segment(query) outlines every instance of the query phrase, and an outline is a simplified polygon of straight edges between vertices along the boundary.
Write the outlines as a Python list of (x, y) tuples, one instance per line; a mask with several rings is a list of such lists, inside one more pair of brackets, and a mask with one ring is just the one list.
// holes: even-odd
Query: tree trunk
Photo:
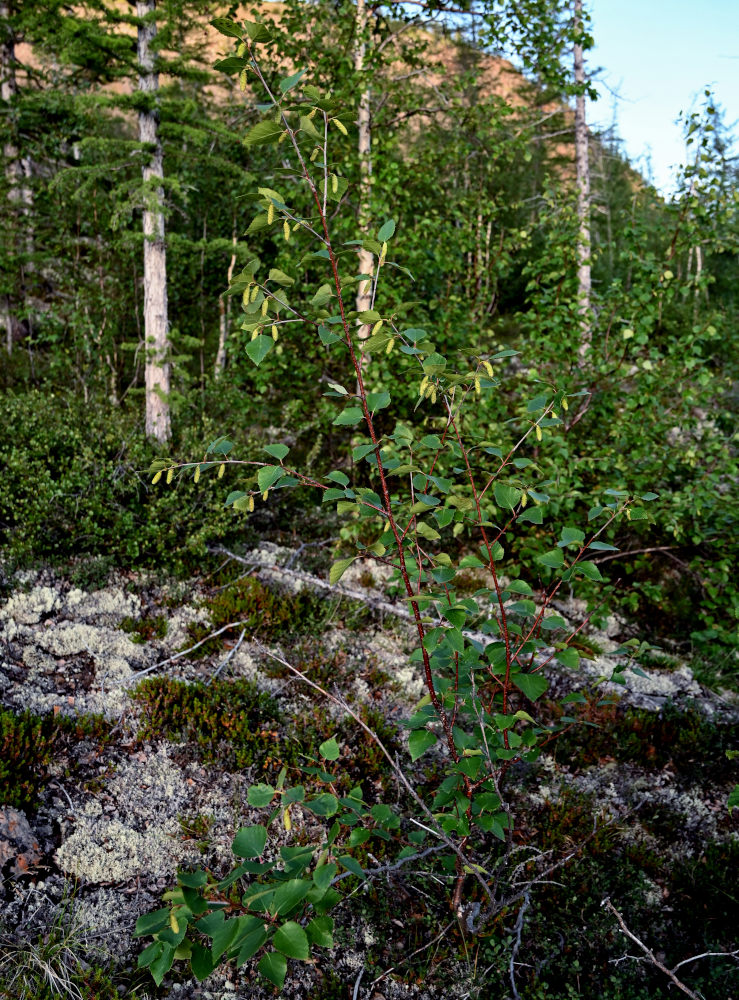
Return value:
[[(576, 251), (578, 264), (578, 312), (580, 320), (580, 338), (579, 351), (580, 359), (584, 360), (591, 346), (592, 334), (591, 289), (590, 177), (586, 115), (585, 73), (582, 42), (578, 39), (574, 45), (574, 74), (577, 88), (575, 115), (575, 147), (578, 231)], [(576, 36), (582, 31), (582, 0), (574, 0), (574, 24)]]
[[(231, 308), (231, 296), (220, 296), (218, 301), (219, 311), (219, 340), (217, 354), (214, 367), (214, 375), (217, 380), (225, 370), (226, 360), (226, 346), (230, 324)], [(233, 250), (227, 273), (227, 283), (230, 287), (236, 262), (236, 250), (237, 238), (234, 219), (234, 227), (232, 235)]]
[[(371, 175), (371, 142), (370, 89), (361, 80), (361, 89), (358, 110), (359, 204), (358, 219), (361, 236), (367, 236), (370, 219)], [(362, 74), (365, 68), (366, 44), (365, 34), (368, 20), (365, 0), (357, 0), (356, 13), (356, 28), (354, 58), (354, 69), (357, 74)], [(370, 309), (372, 304), (372, 282), (366, 279), (359, 283), (356, 304), (357, 311), (362, 312)], [(368, 275), (373, 274), (373, 255), (362, 247), (359, 251), (359, 272)], [(360, 324), (358, 334), (360, 340), (368, 339), (371, 329), (371, 324)]]
[(158, 74), (154, 69), (154, 53), (150, 47), (157, 33), (156, 23), (151, 17), (155, 10), (155, 0), (137, 0), (136, 12), (139, 19), (137, 55), (139, 66), (139, 93), (152, 95), (152, 102), (139, 112), (139, 141), (148, 147), (143, 153), (144, 208), (143, 215), (144, 250), (144, 309), (146, 434), (161, 443), (167, 442), (171, 436), (169, 401), (171, 366), (169, 360), (168, 312), (163, 204), (164, 199), (162, 150), (158, 129), (159, 120), (155, 100), (159, 85)]
[[(19, 230), (22, 234), (21, 241), (25, 246), (27, 260), (21, 268), (21, 298), (23, 294), (24, 272), (32, 271), (33, 237), (30, 216), (34, 198), (30, 187), (31, 162), (21, 157), (13, 141), (9, 139), (3, 143), (3, 154), (8, 190), (8, 200), (13, 209), (9, 212), (7, 251), (12, 257), (16, 253)], [(9, 21), (12, 12), (9, 0), (0, 0), (0, 94), (3, 104), (10, 104), (17, 93), (17, 85), (15, 65), (15, 42)], [(7, 353), (12, 354), (16, 321), (14, 315), (12, 292), (3, 297), (2, 311)]]

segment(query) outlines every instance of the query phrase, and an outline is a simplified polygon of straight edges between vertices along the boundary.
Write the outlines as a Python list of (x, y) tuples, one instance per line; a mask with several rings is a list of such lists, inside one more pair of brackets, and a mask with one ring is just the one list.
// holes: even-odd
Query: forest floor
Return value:
[[(160, 906), (179, 866), (226, 872), (233, 861), (230, 844), (239, 827), (264, 821), (268, 812), (247, 805), (248, 786), (308, 760), (320, 742), (335, 734), (342, 748), (342, 763), (368, 798), (401, 799), (381, 755), (354, 722), (315, 694), (269, 654), (276, 654), (340, 696), (399, 755), (405, 750), (402, 724), (424, 693), (420, 668), (407, 659), (414, 643), (409, 624), (368, 567), (357, 562), (336, 589), (320, 584), (306, 555), (266, 544), (207, 578), (188, 583), (121, 571), (96, 590), (82, 590), (52, 571), (18, 574), (0, 616), (0, 996), (41, 1000), (53, 994), (107, 1000), (113, 996), (217, 1000), (274, 996), (252, 967), (224, 968), (199, 984), (176, 965), (159, 989), (135, 965), (143, 944), (132, 936), (137, 917)], [(739, 748), (739, 698), (730, 692), (710, 692), (697, 683), (686, 663), (656, 655), (625, 673), (626, 685), (595, 683), (617, 669), (611, 654), (627, 631), (615, 616), (605, 632), (584, 633), (580, 671), (552, 668), (549, 693), (532, 711), (556, 716), (556, 700), (573, 689), (585, 693), (577, 724), (533, 765), (522, 766), (511, 779), (518, 842), (569, 859), (551, 882), (531, 887), (525, 912), (511, 906), (480, 936), (471, 933), (450, 913), (444, 875), (434, 868), (393, 871), (356, 884), (336, 911), (335, 945), (311, 963), (290, 962), (284, 993), (287, 998), (374, 1000), (398, 998), (652, 997), (674, 995), (662, 974), (641, 962), (601, 903), (608, 895), (635, 931), (669, 965), (706, 951), (732, 952), (739, 947), (739, 903), (735, 897), (739, 840), (725, 801), (738, 773), (725, 751)], [(687, 982), (715, 997), (739, 997), (739, 965), (729, 957), (702, 959), (681, 969)], [(295, 807), (291, 831), (272, 823), (268, 848), (322, 837), (321, 821)], [(418, 789), (434, 786), (434, 753), (407, 767)], [(367, 854), (366, 868), (387, 863), (393, 845), (379, 844), (388, 854)]]

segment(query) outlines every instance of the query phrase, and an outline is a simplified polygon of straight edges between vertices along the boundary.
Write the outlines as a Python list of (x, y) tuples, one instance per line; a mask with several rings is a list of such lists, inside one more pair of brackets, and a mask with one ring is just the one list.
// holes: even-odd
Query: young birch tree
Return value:
[(162, 444), (171, 438), (169, 399), (171, 366), (168, 358), (170, 347), (169, 339), (165, 236), (163, 206), (163, 160), (159, 129), (159, 119), (156, 101), (159, 84), (158, 73), (155, 68), (155, 53), (152, 46), (157, 32), (155, 17), (156, 0), (137, 0), (136, 11), (138, 19), (137, 56), (139, 67), (138, 91), (149, 97), (139, 112), (139, 140), (144, 148), (143, 175), (145, 197), (143, 216), (144, 250), (144, 330), (146, 350), (145, 380), (146, 434)]

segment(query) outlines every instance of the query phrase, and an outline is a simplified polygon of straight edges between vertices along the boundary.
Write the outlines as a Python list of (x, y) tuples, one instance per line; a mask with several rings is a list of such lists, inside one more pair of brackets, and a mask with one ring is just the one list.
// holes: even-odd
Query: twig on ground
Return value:
[(243, 628), (236, 643), (219, 665), (215, 671), (205, 684), (209, 686), (213, 681), (217, 679), (219, 675), (234, 656), (238, 650), (243, 640), (246, 633), (246, 628)]
[(702, 1000), (699, 996), (676, 977), (673, 971), (667, 968), (656, 956), (649, 947), (642, 942), (627, 926), (622, 915), (611, 902), (609, 897), (605, 897), (601, 904), (609, 910), (615, 917), (623, 933), (641, 949), (652, 964), (661, 971), (683, 992), (694, 1000)]
[(526, 911), (530, 903), (530, 892), (527, 890), (524, 894), (522, 904), (519, 910), (514, 930), (515, 937), (512, 948), (509, 966), (509, 972), (513, 996), (513, 1000), (520, 1000), (520, 995), (517, 989), (515, 979), (515, 961), (520, 948), (525, 916)]
[(184, 650), (178, 652), (167, 658), (131, 675), (127, 680), (129, 682), (138, 678), (149, 674), (189, 654), (212, 639), (217, 637), (227, 630), (241, 627), (247, 624), (249, 620), (242, 620), (240, 621), (228, 623), (197, 642), (192, 646)]

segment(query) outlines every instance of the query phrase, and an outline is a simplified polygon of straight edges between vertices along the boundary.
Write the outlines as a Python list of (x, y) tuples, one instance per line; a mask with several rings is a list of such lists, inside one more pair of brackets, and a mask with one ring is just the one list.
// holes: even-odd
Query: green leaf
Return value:
[(566, 648), (556, 652), (556, 659), (570, 669), (577, 669), (580, 660), (579, 653), (574, 649), (570, 648)]
[(157, 933), (169, 925), (170, 908), (165, 907), (155, 911), (142, 915), (137, 919), (134, 933), (134, 937), (148, 936)]
[(227, 74), (239, 73), (249, 63), (243, 58), (233, 56), (229, 56), (214, 63), (214, 69)]
[(455, 570), (451, 567), (442, 565), (434, 568), (431, 572), (432, 577), (437, 583), (442, 584), (448, 583), (452, 581), (456, 575)]
[(735, 785), (728, 797), (727, 804), (728, 810), (731, 815), (733, 809), (739, 807), (739, 785)]
[(511, 681), (529, 700), (534, 701), (540, 697), (546, 690), (548, 686), (548, 682), (546, 678), (540, 674), (532, 674), (516, 673), (511, 676)]
[(280, 89), (283, 94), (287, 93), (291, 89), (300, 81), (307, 71), (305, 68), (300, 70), (288, 77), (281, 80), (279, 84)]
[(364, 416), (362, 409), (360, 407), (350, 406), (343, 410), (333, 421), (333, 425), (338, 426), (353, 426), (360, 422)]
[(320, 889), (327, 889), (331, 883), (338, 870), (337, 865), (333, 863), (319, 865), (313, 873), (313, 880), (316, 886)]
[(265, 446), (263, 450), (272, 457), (275, 458), (282, 462), (289, 452), (288, 446), (281, 444), (276, 444)]
[(621, 551), (618, 547), (596, 540), (591, 542), (590, 541), (588, 548), (595, 550), (602, 551)]
[(245, 21), (244, 26), (247, 34), (252, 42), (259, 43), (269, 41), (271, 37), (265, 25), (258, 22)]
[(333, 938), (334, 920), (329, 916), (317, 916), (307, 924), (306, 928), (307, 936), (314, 945), (325, 948), (332, 948), (334, 943)]
[(583, 542), (585, 537), (584, 532), (578, 529), (570, 527), (563, 527), (558, 545), (559, 547), (574, 546), (579, 547)]
[(267, 940), (269, 935), (265, 929), (263, 923), (251, 931), (235, 943), (239, 950), (236, 961), (236, 967), (239, 968), (247, 961), (252, 958)]
[(217, 963), (210, 950), (194, 940), (191, 944), (192, 951), (190, 959), (191, 967), (193, 974), (198, 981), (202, 981), (211, 975)]
[(331, 737), (319, 746), (319, 754), (327, 760), (333, 761), (337, 760), (340, 755), (340, 748), (338, 743), (334, 737)]
[(257, 473), (257, 479), (260, 491), (265, 492), (275, 484), (284, 475), (284, 471), (281, 466), (262, 466)]
[(331, 565), (329, 576), (329, 581), (331, 585), (336, 585), (350, 565), (354, 562), (357, 557), (354, 556), (339, 560)]
[[(276, 790), (270, 785), (261, 783), (250, 786), (247, 792), (247, 800), (250, 805), (256, 808), (262, 808), (268, 806), (272, 801)], [(241, 855), (245, 857), (250, 855)]]
[(367, 404), (370, 411), (373, 412), (386, 407), (390, 404), (391, 400), (390, 394), (386, 391), (380, 391), (382, 392), (370, 393), (367, 394)]
[(394, 220), (391, 219), (386, 221), (378, 231), (377, 238), (380, 243), (386, 242), (391, 239), (395, 232), (396, 224)]
[(573, 568), (573, 572), (577, 573), (578, 572), (587, 578), (594, 581), (602, 581), (603, 577), (598, 567), (594, 563), (585, 561), (577, 563)]
[(437, 742), (437, 736), (432, 732), (427, 729), (418, 729), (410, 733), (409, 740), (409, 750), (412, 761), (417, 760), (423, 753)]
[(501, 483), (495, 483), (494, 488), (494, 494), (496, 502), (500, 507), (513, 510), (519, 502), (521, 497), (521, 490), (511, 487)]
[(268, 276), (270, 280), (284, 287), (294, 284), (294, 279), (289, 276), (279, 269), (273, 267), (269, 272)]
[(544, 630), (551, 630), (568, 627), (565, 619), (558, 615), (553, 614), (541, 620), (541, 628)]
[(537, 557), (537, 562), (550, 568), (560, 568), (564, 563), (564, 555), (562, 549), (557, 548), (541, 555)]
[(215, 18), (210, 21), (211, 25), (217, 29), (220, 33), (229, 37), (242, 38), (243, 33), (241, 28), (231, 20), (227, 18)]
[(261, 958), (258, 965), (258, 969), (261, 975), (276, 986), (281, 991), (283, 987), (287, 968), (287, 960), (283, 955), (277, 952), (267, 952)]
[(344, 868), (361, 878), (364, 878), (365, 873), (361, 866), (354, 858), (349, 855), (339, 856), (338, 860)]
[(264, 826), (260, 826), (245, 827), (241, 828), (234, 839), (232, 845), (232, 852), (239, 857), (252, 858), (261, 856), (264, 850), (267, 838), (267, 830)]
[(424, 374), (428, 376), (441, 374), (446, 367), (447, 362), (445, 357), (437, 353), (431, 353), (422, 363)]
[(258, 367), (274, 347), (275, 345), (271, 337), (260, 334), (254, 339), (247, 343), (245, 350), (251, 361)]
[(283, 133), (284, 129), (281, 123), (276, 124), (273, 120), (268, 120), (257, 123), (247, 134), (243, 141), (244, 145), (249, 146), (256, 146), (276, 143), (279, 138)]
[(533, 601), (521, 600), (515, 602), (508, 606), (507, 611), (526, 616), (533, 615), (536, 613), (536, 607)]
[(292, 879), (282, 883), (277, 887), (271, 900), (270, 909), (279, 916), (288, 915), (304, 900), (314, 883), (305, 879)]
[(533, 507), (524, 511), (518, 518), (519, 523), (543, 524), (543, 513), (540, 507)]
[(177, 874), (177, 880), (180, 885), (194, 889), (199, 888), (207, 884), (207, 876), (205, 871), (201, 870), (193, 872), (182, 871), (178, 869)]
[(305, 807), (315, 814), (326, 817), (334, 816), (338, 809), (339, 805), (338, 800), (332, 793), (323, 793), (304, 803)]
[(310, 956), (310, 945), (306, 932), (300, 925), (293, 921), (288, 921), (279, 928), (273, 937), (272, 942), (275, 948), (287, 957), (300, 960), (307, 960)]
[(342, 339), (341, 337), (329, 330), (324, 326), (319, 326), (318, 331), (319, 337), (324, 345), (329, 346)]
[(157, 986), (160, 986), (165, 974), (171, 969), (174, 960), (175, 948), (162, 942), (156, 942), (161, 946), (162, 950), (159, 955), (149, 966), (149, 970)]

